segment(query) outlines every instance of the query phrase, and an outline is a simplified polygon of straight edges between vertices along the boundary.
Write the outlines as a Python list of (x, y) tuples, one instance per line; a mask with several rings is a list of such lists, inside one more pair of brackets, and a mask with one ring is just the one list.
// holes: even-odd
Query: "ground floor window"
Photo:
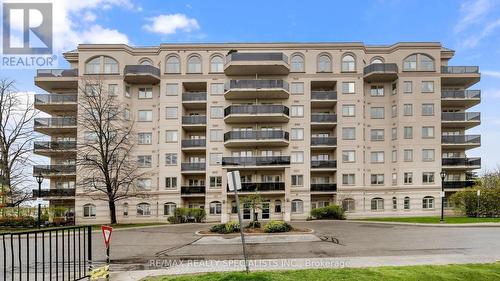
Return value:
[(405, 210), (409, 210), (410, 208), (410, 199), (409, 197), (405, 197), (404, 200), (404, 208)]
[(123, 216), (127, 217), (128, 215), (128, 211), (129, 213), (128, 208), (128, 203), (124, 203), (123, 206)]
[(231, 212), (232, 214), (236, 214), (237, 212), (237, 206), (236, 201), (232, 201), (231, 204)]
[(392, 199), (392, 206), (393, 210), (397, 210), (397, 199), (398, 198), (394, 197)]
[(342, 201), (342, 208), (347, 212), (351, 212), (355, 211), (355, 200), (351, 198), (347, 198), (343, 200)]
[(164, 215), (170, 216), (174, 215), (176, 207), (176, 204), (171, 202), (168, 202), (164, 204)]
[(292, 200), (291, 211), (293, 213), (303, 213), (303, 201), (299, 199), (294, 199), (296, 200)]
[(315, 201), (317, 202), (312, 202), (311, 205), (311, 209), (313, 209), (325, 207), (330, 205), (330, 202), (328, 201)]
[(275, 208), (275, 213), (281, 213), (282, 211), (281, 204), (281, 200), (275, 200), (274, 210)]
[(141, 203), (137, 205), (137, 215), (140, 216), (147, 216), (151, 215), (150, 204), (146, 203)]
[(244, 203), (243, 206), (243, 219), (247, 219), (247, 220), (251, 219), (251, 215), (250, 204), (246, 203)]
[(384, 209), (384, 200), (381, 198), (373, 198), (371, 201), (371, 210), (374, 211), (379, 211)]
[(220, 215), (221, 213), (221, 203), (218, 201), (214, 201), (210, 203), (209, 213), (212, 215)]
[(83, 207), (84, 218), (85, 217), (95, 217), (96, 215), (96, 206), (92, 204), (85, 204)]
[(269, 219), (270, 217), (270, 202), (266, 201), (267, 202), (262, 202), (262, 219)]
[(423, 198), (422, 205), (423, 209), (434, 209), (434, 197), (430, 196), (427, 196)]

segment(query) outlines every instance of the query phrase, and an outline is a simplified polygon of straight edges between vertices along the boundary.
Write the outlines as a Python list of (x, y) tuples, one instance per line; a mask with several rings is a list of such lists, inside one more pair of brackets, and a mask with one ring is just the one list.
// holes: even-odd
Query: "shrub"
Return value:
[(213, 226), (210, 228), (210, 232), (221, 233), (221, 234), (225, 233), (225, 224), (221, 223), (223, 224), (217, 224)]
[(225, 234), (232, 233), (240, 231), (240, 227), (239, 223), (230, 221), (224, 224), (217, 224), (213, 226), (210, 228), (210, 232), (220, 233), (221, 234)]
[(203, 222), (206, 217), (206, 213), (204, 209), (198, 208), (176, 208), (173, 217), (169, 217), (167, 220), (171, 223), (178, 223), (199, 222)]
[(344, 220), (345, 218), (345, 212), (340, 206), (336, 205), (332, 205), (323, 207), (320, 208), (316, 208), (312, 210), (311, 211), (311, 216), (317, 219), (333, 219)]
[(288, 231), (292, 230), (292, 226), (289, 224), (283, 221), (270, 220), (264, 227), (264, 231), (267, 233), (286, 232), (290, 232)]
[(253, 221), (249, 223), (246, 227), (247, 228), (261, 228), (261, 223), (258, 221)]
[[(451, 196), (450, 200), (454, 204), (455, 208), (458, 212), (470, 217), (474, 217), (478, 215), (478, 213), (480, 217), (500, 217), (500, 185), (499, 187), (489, 188), (469, 188), (458, 191)], [(479, 210), (477, 204), (477, 190), (480, 189), (481, 191), (479, 203)]]

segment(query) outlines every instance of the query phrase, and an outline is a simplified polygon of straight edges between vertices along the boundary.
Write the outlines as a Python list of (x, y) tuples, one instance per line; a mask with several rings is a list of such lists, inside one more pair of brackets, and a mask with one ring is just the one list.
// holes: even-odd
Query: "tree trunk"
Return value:
[(110, 220), (111, 224), (115, 224), (117, 223), (116, 214), (116, 209), (115, 202), (113, 200), (109, 200), (108, 202), (109, 204)]

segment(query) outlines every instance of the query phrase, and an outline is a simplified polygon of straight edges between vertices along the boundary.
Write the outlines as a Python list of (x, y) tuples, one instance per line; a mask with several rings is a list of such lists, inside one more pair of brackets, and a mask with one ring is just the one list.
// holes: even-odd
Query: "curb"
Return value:
[[(304, 232), (292, 232), (272, 233), (244, 233), (246, 237), (247, 236), (260, 236), (265, 235), (274, 236), (291, 235), (295, 235), (312, 234), (316, 232), (312, 229), (308, 229), (308, 231)], [(240, 233), (220, 234), (216, 233), (212, 234), (204, 234), (199, 232), (203, 230), (199, 230), (195, 232), (196, 235), (201, 236), (206, 236), (211, 237), (215, 236), (220, 237), (237, 237), (241, 235)]]
[(418, 223), (396, 222), (374, 221), (356, 220), (345, 220), (345, 222), (352, 223), (356, 223), (379, 224), (393, 225), (402, 226), (412, 226), (435, 227), (500, 227), (500, 223), (493, 223), (489, 222), (481, 223), (466, 223), (458, 224), (454, 223), (450, 224), (445, 223), (441, 224), (427, 223)]

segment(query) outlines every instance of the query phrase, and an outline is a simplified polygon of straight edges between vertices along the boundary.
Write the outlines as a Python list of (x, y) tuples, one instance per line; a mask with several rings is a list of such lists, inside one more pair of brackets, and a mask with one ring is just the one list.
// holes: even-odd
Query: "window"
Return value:
[(124, 93), (125, 97), (130, 98), (130, 88), (129, 86), (125, 86), (125, 90)]
[(176, 206), (176, 204), (171, 202), (169, 202), (164, 204), (164, 215), (167, 216), (173, 216), (175, 212)]
[(345, 163), (351, 163), (355, 162), (355, 151), (353, 150), (345, 150), (347, 151), (342, 151), (342, 161)]
[(224, 84), (222, 83), (214, 83), (210, 84), (210, 94), (213, 95), (223, 95), (224, 93)]
[(178, 107), (166, 107), (166, 119), (177, 119), (178, 117)]
[(342, 136), (343, 140), (354, 140), (355, 138), (355, 128), (353, 127), (345, 127), (347, 128), (342, 128)]
[(430, 196), (425, 196), (423, 199), (422, 204), (422, 208), (425, 209), (434, 209), (434, 197)]
[(221, 202), (217, 201), (212, 201), (214, 202), (210, 202), (209, 207), (209, 214), (212, 215), (220, 215), (221, 213), (221, 209), (222, 205)]
[(303, 72), (305, 71), (304, 58), (300, 55), (293, 55), (291, 58), (291, 72)]
[(140, 216), (147, 216), (151, 215), (150, 204), (146, 203), (141, 203), (137, 205), (137, 215)]
[(152, 88), (139, 88), (138, 97), (140, 99), (152, 99), (153, 95), (153, 91)]
[(302, 151), (292, 151), (291, 154), (291, 163), (303, 163), (304, 161), (304, 152)]
[(342, 115), (345, 117), (354, 117), (355, 115), (355, 105), (342, 105)]
[(304, 92), (304, 83), (302, 82), (292, 82), (291, 85), (290, 89), (291, 94), (303, 94)]
[(220, 129), (211, 129), (210, 132), (210, 140), (213, 141), (223, 141), (223, 131)]
[(130, 110), (127, 108), (125, 108), (124, 111), (124, 119), (126, 120), (130, 120)]
[(291, 175), (291, 185), (294, 186), (303, 186), (303, 175)]
[(142, 189), (148, 190), (151, 189), (152, 184), (152, 180), (149, 178), (139, 178), (141, 179), (137, 179), (137, 188)]
[(153, 63), (150, 59), (146, 58), (144, 58), (140, 60), (139, 63), (141, 65), (153, 65)]
[(222, 187), (222, 177), (220, 176), (210, 176), (209, 181), (210, 179), (210, 188), (218, 188)]
[(124, 203), (123, 206), (123, 216), (126, 217), (128, 216), (129, 211), (129, 207), (128, 203)]
[(232, 201), (231, 204), (231, 213), (233, 214), (237, 214), (238, 210), (237, 206), (236, 201)]
[(341, 71), (344, 72), (355, 72), (356, 70), (355, 64), (355, 60), (353, 56), (351, 55), (346, 55), (342, 58), (342, 62)]
[(404, 184), (412, 184), (413, 182), (413, 173), (411, 172), (405, 172), (404, 175)]
[(200, 73), (202, 72), (201, 59), (200, 57), (195, 55), (190, 57), (187, 62), (187, 73)]
[(178, 57), (174, 56), (171, 56), (167, 58), (166, 63), (166, 73), (180, 73), (180, 62)]
[(396, 95), (398, 91), (397, 84), (398, 83), (392, 83), (391, 86), (392, 91), (392, 95)]
[(397, 150), (392, 150), (392, 156), (391, 154), (392, 161), (393, 163), (397, 162), (397, 157), (398, 159), (397, 154)]
[(147, 145), (152, 144), (152, 133), (138, 133), (138, 144), (140, 144)]
[(404, 111), (403, 109), (403, 115), (406, 116), (412, 116), (413, 114), (413, 108), (412, 104), (404, 104), (403, 107)]
[(94, 84), (85, 84), (84, 91), (84, 93), (86, 96), (95, 97), (99, 95), (100, 92), (101, 94), (101, 89), (100, 85)]
[(108, 87), (108, 95), (112, 96), (116, 96), (118, 93), (118, 85), (116, 84), (109, 84)]
[(413, 137), (413, 127), (404, 127), (404, 138), (407, 139), (412, 139)]
[(104, 56), (104, 67), (103, 69), (105, 74), (117, 74), (119, 73), (118, 66), (118, 62), (114, 59), (110, 57)]
[(138, 158), (138, 167), (143, 168), (147, 168), (151, 167), (152, 163), (152, 156), (150, 155), (139, 155)]
[(424, 93), (433, 93), (434, 91), (434, 82), (432, 81), (422, 81), (421, 88), (421, 92)]
[(139, 110), (138, 113), (138, 121), (141, 122), (151, 122), (152, 120), (152, 110)]
[(403, 84), (403, 93), (412, 93), (412, 81), (404, 81)]
[(291, 131), (291, 140), (303, 140), (304, 138), (304, 129), (302, 128), (292, 128)]
[(404, 59), (403, 64), (403, 71), (416, 71), (417, 69), (417, 55), (411, 55)]
[(332, 71), (332, 67), (331, 60), (329, 56), (325, 54), (323, 54), (318, 57), (318, 72), (330, 72)]
[(434, 114), (434, 104), (422, 104), (422, 116), (433, 116)]
[(88, 74), (96, 74), (100, 73), (100, 65), (101, 57), (96, 57), (86, 63), (85, 66), (85, 73)]
[(354, 94), (355, 92), (355, 83), (353, 82), (342, 82), (342, 93), (345, 94)]
[(393, 210), (397, 210), (397, 199), (398, 198), (394, 197), (392, 199), (392, 208)]
[(217, 119), (225, 117), (224, 116), (224, 112), (223, 107), (219, 106), (211, 106), (210, 109), (211, 118), (213, 119)]
[(225, 70), (223, 69), (224, 65), (224, 61), (222, 57), (220, 56), (215, 56), (211, 58), (210, 68), (210, 72), (215, 73), (221, 73)]
[(371, 113), (371, 118), (374, 119), (383, 119), (384, 117), (384, 107), (371, 107), (370, 111)]
[(384, 86), (378, 85), (372, 85), (370, 89), (371, 96), (377, 97), (384, 96)]
[(176, 83), (167, 83), (166, 86), (166, 95), (169, 96), (173, 96), (178, 95), (179, 91), (179, 85)]
[(383, 185), (384, 183), (384, 174), (371, 174), (371, 184), (374, 185)]
[(96, 206), (92, 204), (85, 204), (83, 207), (83, 215), (85, 218), (96, 217)]
[(373, 198), (371, 201), (371, 210), (374, 211), (379, 211), (384, 210), (384, 200), (382, 198), (376, 197), (378, 198)]
[(371, 141), (383, 141), (384, 139), (384, 129), (371, 129), (370, 133), (371, 137)]
[(355, 211), (355, 200), (351, 198), (347, 198), (343, 200), (342, 201), (342, 206), (343, 210), (347, 212), (351, 212)]
[(371, 62), (371, 64), (379, 64), (383, 63), (383, 62), (382, 58), (375, 57), (377, 58), (373, 58)]
[(167, 130), (166, 133), (166, 142), (178, 142), (178, 131), (176, 130)]
[(419, 57), (419, 70), (424, 71), (434, 71), (434, 63), (433, 59), (426, 55), (420, 54)]
[(392, 105), (391, 108), (391, 117), (393, 118), (397, 117), (397, 105)]
[(432, 126), (426, 126), (422, 127), (422, 138), (434, 138), (435, 136), (434, 131), (434, 127)]
[(177, 154), (175, 153), (166, 153), (165, 156), (165, 165), (177, 165)]
[(405, 162), (409, 162), (413, 161), (413, 150), (411, 149), (405, 149), (404, 152), (404, 160)]
[(396, 140), (397, 138), (397, 128), (391, 128), (391, 138), (392, 140)]
[(89, 131), (85, 131), (84, 134), (84, 140), (88, 142), (97, 141), (98, 137), (97, 132)]
[(410, 199), (409, 197), (405, 197), (404, 200), (404, 208), (405, 210), (409, 210), (410, 208)]
[(302, 105), (292, 105), (291, 108), (291, 116), (294, 117), (303, 117), (304, 115), (304, 106)]
[(291, 208), (291, 212), (294, 213), (303, 213), (303, 201), (299, 199), (296, 199), (292, 200)]
[(354, 185), (355, 183), (355, 174), (351, 173), (353, 174), (343, 174), (342, 177), (342, 184), (345, 185)]
[(281, 208), (282, 210), (281, 206), (282, 206), (281, 200), (275, 200), (274, 206), (275, 208), (275, 213), (281, 213)]
[(371, 163), (383, 163), (384, 161), (384, 152), (382, 151), (374, 151), (376, 152), (371, 152)]
[(423, 149), (422, 152), (422, 161), (429, 162), (434, 161), (435, 159), (435, 150), (433, 149)]
[(168, 189), (175, 189), (177, 186), (177, 177), (166, 177), (165, 180), (165, 188)]
[(210, 153), (210, 165), (221, 165), (222, 163), (222, 153)]
[(434, 172), (423, 172), (422, 177), (422, 181), (424, 184), (427, 183), (434, 183)]

